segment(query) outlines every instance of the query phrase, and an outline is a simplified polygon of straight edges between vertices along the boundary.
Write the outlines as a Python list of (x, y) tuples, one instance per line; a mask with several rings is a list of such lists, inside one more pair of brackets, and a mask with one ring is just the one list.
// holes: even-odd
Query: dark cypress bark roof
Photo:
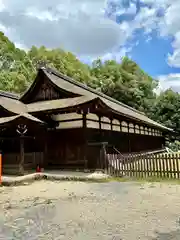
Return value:
[(26, 105), (27, 107), (27, 111), (30, 113), (40, 112), (44, 112), (50, 110), (59, 110), (67, 108), (81, 105), (89, 102), (96, 99), (94, 97), (80, 96), (82, 97), (69, 98), (63, 99), (51, 100), (47, 101), (43, 101), (31, 103)]
[(21, 114), (27, 112), (27, 108), (26, 105), (19, 101), (19, 100), (6, 97), (0, 97), (0, 106), (5, 109), (9, 112), (15, 114)]
[(0, 118), (0, 125), (3, 125), (7, 123), (11, 122), (20, 118), (24, 118), (29, 120), (35, 122), (42, 124), (46, 124), (44, 122), (33, 116), (27, 113), (23, 113), (25, 114), (14, 115), (16, 116), (6, 117)]
[(99, 97), (108, 107), (112, 109), (117, 113), (123, 116), (125, 116), (135, 120), (155, 127), (172, 131), (172, 129), (170, 129), (156, 122), (149, 118), (143, 113), (112, 98), (87, 86), (86, 85), (76, 81), (75, 80), (60, 73), (52, 69), (48, 68), (44, 69), (45, 68), (41, 69), (52, 82), (60, 88), (62, 88), (68, 91), (72, 92), (81, 96), (90, 96), (95, 98)]

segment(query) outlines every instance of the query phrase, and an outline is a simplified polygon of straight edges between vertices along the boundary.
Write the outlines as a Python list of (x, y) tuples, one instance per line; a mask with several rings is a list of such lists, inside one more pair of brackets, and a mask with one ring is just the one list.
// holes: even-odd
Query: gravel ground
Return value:
[(127, 182), (123, 183), (116, 182), (102, 183), (68, 182), (61, 182), (39, 181), (26, 186), (8, 187), (0, 187), (0, 239), (13, 240), (33, 240), (37, 239), (58, 240), (62, 239), (67, 240), (91, 240), (95, 239), (102, 240), (125, 240), (148, 239), (153, 240), (157, 239), (162, 240), (171, 240), (180, 239), (180, 185), (161, 183), (148, 183), (140, 184)]

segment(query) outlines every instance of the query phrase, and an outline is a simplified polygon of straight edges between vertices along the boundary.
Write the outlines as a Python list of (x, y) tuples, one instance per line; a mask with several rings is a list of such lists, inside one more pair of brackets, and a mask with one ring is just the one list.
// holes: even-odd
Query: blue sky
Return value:
[(133, 48), (130, 53), (132, 59), (138, 63), (142, 68), (144, 71), (148, 72), (151, 76), (156, 76), (164, 74), (175, 73), (180, 71), (178, 68), (170, 67), (167, 61), (167, 53), (172, 54), (173, 50), (171, 45), (172, 41), (172, 38), (162, 38), (158, 37), (156, 32), (152, 33), (149, 39), (146, 38), (143, 33), (141, 33), (137, 34), (136, 39), (137, 42), (138, 40), (138, 45), (134, 47)]
[(118, 61), (124, 56), (128, 56), (135, 61), (149, 74), (160, 81), (160, 89), (165, 89), (171, 87), (175, 90), (180, 91), (180, 0), (65, 0), (55, 0), (51, 1), (47, 0), (0, 0), (0, 30), (4, 32), (18, 47), (28, 49), (33, 45), (38, 47), (44, 45), (48, 48), (62, 48), (75, 54), (83, 61), (90, 63), (92, 60), (101, 57), (103, 60), (114, 59)]
[[(180, 72), (180, 67), (174, 67), (168, 64), (168, 55), (173, 54), (173, 49), (172, 44), (174, 40), (173, 35), (159, 36), (159, 29), (154, 29), (147, 36), (144, 32), (144, 29), (137, 30), (134, 35), (133, 39), (132, 39), (126, 43), (126, 47), (133, 46), (130, 52), (126, 53), (130, 58), (140, 65), (141, 68), (149, 74), (154, 77), (161, 75), (175, 74)], [(123, 14), (120, 16), (116, 17), (116, 22), (121, 23), (124, 21), (132, 21), (144, 7), (148, 7), (149, 9), (153, 9), (153, 4), (143, 4), (143, 1), (123, 1), (126, 3), (130, 4), (130, 2), (136, 3), (136, 10), (135, 14)], [(157, 12), (160, 17), (164, 17), (165, 13), (161, 7)]]

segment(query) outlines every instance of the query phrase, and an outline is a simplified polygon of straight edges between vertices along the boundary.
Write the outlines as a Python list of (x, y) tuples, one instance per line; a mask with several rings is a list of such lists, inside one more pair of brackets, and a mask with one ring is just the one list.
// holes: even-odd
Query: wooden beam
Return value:
[[(0, 140), (19, 140), (19, 136), (17, 137), (0, 137)], [(21, 136), (21, 138), (26, 139), (34, 139), (37, 137), (33, 136)]]
[(83, 115), (81, 114), (75, 113), (77, 112), (71, 112), (73, 113), (60, 114), (52, 115), (52, 119), (55, 121), (66, 121), (70, 120), (68, 121), (74, 120), (78, 120), (83, 118)]
[(89, 141), (88, 145), (91, 146), (99, 146), (104, 145), (104, 146), (108, 145), (108, 142), (94, 142), (90, 143)]
[(86, 121), (87, 125), (87, 128), (99, 129), (99, 122), (97, 121), (88, 120)]
[(65, 121), (59, 122), (59, 126), (56, 127), (56, 129), (65, 129), (78, 128), (82, 128), (83, 126), (83, 121), (82, 119), (80, 120)]

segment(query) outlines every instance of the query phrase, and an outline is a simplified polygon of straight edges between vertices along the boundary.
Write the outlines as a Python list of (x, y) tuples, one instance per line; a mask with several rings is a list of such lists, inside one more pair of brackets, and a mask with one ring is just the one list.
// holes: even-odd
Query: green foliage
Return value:
[(176, 152), (180, 151), (180, 141), (179, 141), (175, 140), (177, 141), (169, 142), (167, 146), (173, 151)]
[(66, 75), (72, 77), (77, 80), (81, 82), (87, 81), (88, 82), (91, 78), (90, 74), (89, 67), (78, 60), (72, 53), (63, 51), (64, 50), (58, 49), (48, 50), (43, 46), (39, 48), (37, 48), (34, 45), (27, 54), (35, 68), (42, 61), (46, 63), (49, 67), (52, 67), (56, 69)]
[(11, 71), (7, 72), (5, 71), (1, 71), (0, 76), (0, 89), (5, 90), (3, 91), (14, 92), (19, 93), (24, 91), (26, 90), (28, 85), (27, 80), (24, 74), (19, 73), (15, 71)]
[(164, 124), (166, 126), (175, 130), (179, 132), (180, 130), (180, 94), (174, 92), (170, 89), (169, 89), (164, 92), (161, 93), (156, 99), (153, 106), (152, 105), (151, 114), (153, 119)]
[(1, 31), (0, 33), (0, 68), (1, 72), (0, 75), (1, 79), (0, 84), (0, 89), (2, 90), (20, 93), (24, 92), (34, 79), (36, 72), (39, 63), (44, 62), (50, 67), (56, 68), (59, 71), (79, 81), (87, 83), (91, 81), (92, 77), (90, 74), (89, 66), (79, 61), (72, 53), (66, 52), (60, 49), (47, 50), (44, 46), (37, 48), (34, 45), (26, 54), (26, 52), (15, 47), (15, 45), (11, 42), (9, 40)]
[(0, 89), (3, 90), (7, 91), (18, 92), (18, 93), (23, 91), (27, 88), (28, 84), (28, 82), (32, 81), (32, 67), (30, 61), (27, 56), (26, 52), (15, 47), (15, 45), (11, 42), (9, 40), (1, 31), (0, 33)]
[(156, 97), (154, 91), (153, 91), (157, 85), (157, 82), (141, 70), (137, 64), (131, 60), (127, 58), (123, 58), (121, 64), (118, 63), (112, 60), (102, 63), (99, 59), (93, 63), (93, 65), (91, 69), (91, 73), (94, 77), (94, 81), (90, 83), (91, 86), (116, 99), (126, 104), (142, 111), (148, 112), (148, 111)]

